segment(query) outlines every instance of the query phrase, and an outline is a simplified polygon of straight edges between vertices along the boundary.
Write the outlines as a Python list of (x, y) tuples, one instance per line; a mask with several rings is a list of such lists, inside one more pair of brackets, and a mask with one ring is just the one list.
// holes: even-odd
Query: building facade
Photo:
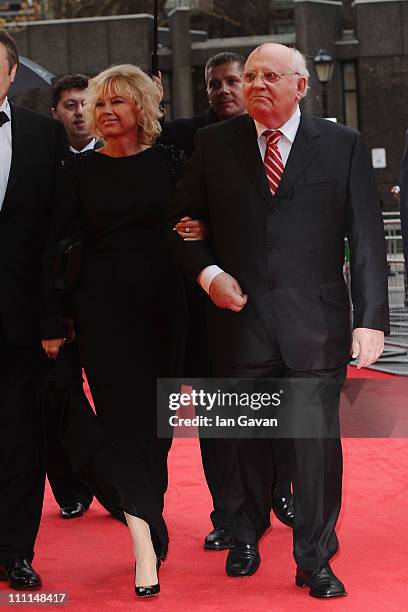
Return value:
[[(258, 33), (247, 36), (217, 36), (227, 29), (236, 34), (233, 25), (221, 25), (228, 2), (219, 0), (167, 0), (167, 27), (159, 28), (160, 64), (164, 79), (166, 104), (171, 117), (187, 116), (203, 110), (206, 106), (203, 68), (209, 57), (222, 50), (235, 50), (245, 55), (262, 42), (273, 41), (297, 47), (307, 56), (311, 77), (311, 90), (303, 105), (305, 110), (318, 115), (322, 113), (321, 90), (314, 73), (313, 58), (320, 47), (327, 50), (336, 62), (333, 77), (328, 90), (329, 114), (339, 121), (362, 131), (375, 162), (375, 173), (382, 202), (385, 209), (395, 208), (395, 202), (388, 191), (398, 180), (399, 168), (408, 124), (408, 0), (331, 0), (269, 0), (269, 19), (252, 22), (251, 28)], [(22, 53), (58, 76), (70, 72), (81, 72), (92, 75), (112, 64), (130, 62), (149, 68), (153, 36), (153, 17), (147, 14), (20, 22), (16, 28), (10, 26)], [(47, 106), (43, 95), (32, 99), (36, 107)], [(211, 24), (208, 19), (213, 13), (217, 16)], [(196, 28), (208, 23), (208, 30)], [(268, 3), (261, 3), (266, 10)]]

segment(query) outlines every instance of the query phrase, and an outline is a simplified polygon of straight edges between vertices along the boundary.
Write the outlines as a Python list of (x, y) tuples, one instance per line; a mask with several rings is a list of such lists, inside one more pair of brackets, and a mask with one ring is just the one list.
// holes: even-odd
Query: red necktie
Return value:
[(284, 167), (280, 151), (277, 146), (282, 134), (279, 130), (266, 130), (263, 134), (265, 135), (267, 143), (264, 160), (264, 166), (270, 189), (272, 196), (275, 195), (282, 177)]

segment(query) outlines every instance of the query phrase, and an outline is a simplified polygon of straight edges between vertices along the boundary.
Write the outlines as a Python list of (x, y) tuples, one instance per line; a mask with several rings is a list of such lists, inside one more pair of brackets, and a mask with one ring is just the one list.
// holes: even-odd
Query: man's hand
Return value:
[(246, 304), (248, 299), (247, 295), (243, 295), (242, 291), (237, 281), (233, 277), (224, 272), (217, 275), (211, 283), (209, 290), (209, 295), (214, 304), (220, 308), (229, 309), (235, 312), (240, 312)]
[(360, 369), (371, 365), (376, 362), (383, 352), (384, 348), (384, 332), (382, 331), (365, 328), (357, 328), (353, 330), (352, 347), (352, 355), (353, 359), (359, 358), (357, 368)]
[(56, 339), (52, 339), (42, 340), (42, 346), (47, 355), (48, 359), (56, 360), (58, 356), (59, 352), (61, 348), (66, 342), (66, 338), (60, 338)]

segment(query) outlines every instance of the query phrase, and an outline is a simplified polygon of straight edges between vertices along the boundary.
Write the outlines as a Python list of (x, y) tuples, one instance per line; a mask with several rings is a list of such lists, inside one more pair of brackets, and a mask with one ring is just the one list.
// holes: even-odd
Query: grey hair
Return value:
[[(293, 47), (290, 47), (293, 57), (293, 70), (301, 76), (309, 79), (310, 75), (309, 71), (307, 67), (307, 62), (305, 56), (297, 49)], [(310, 88), (307, 82), (302, 98), (306, 97), (307, 94)]]
[[(309, 69), (308, 71), (306, 58), (299, 50), (294, 47), (290, 47), (286, 45), (276, 45), (279, 46), (284, 46), (291, 52), (293, 61), (292, 66), (292, 71), (307, 79), (306, 87), (303, 93), (302, 98), (306, 97), (309, 90), (308, 80), (310, 76)], [(252, 51), (250, 56), (254, 53), (258, 53), (262, 48), (266, 47), (271, 44), (277, 44), (275, 43), (264, 43)]]

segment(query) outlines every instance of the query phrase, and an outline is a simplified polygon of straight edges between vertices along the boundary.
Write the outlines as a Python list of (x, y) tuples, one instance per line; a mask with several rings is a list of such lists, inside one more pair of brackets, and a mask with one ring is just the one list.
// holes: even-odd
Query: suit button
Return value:
[(277, 289), (276, 285), (272, 284), (269, 284), (268, 286), (269, 290), (274, 291), (278, 290)]

